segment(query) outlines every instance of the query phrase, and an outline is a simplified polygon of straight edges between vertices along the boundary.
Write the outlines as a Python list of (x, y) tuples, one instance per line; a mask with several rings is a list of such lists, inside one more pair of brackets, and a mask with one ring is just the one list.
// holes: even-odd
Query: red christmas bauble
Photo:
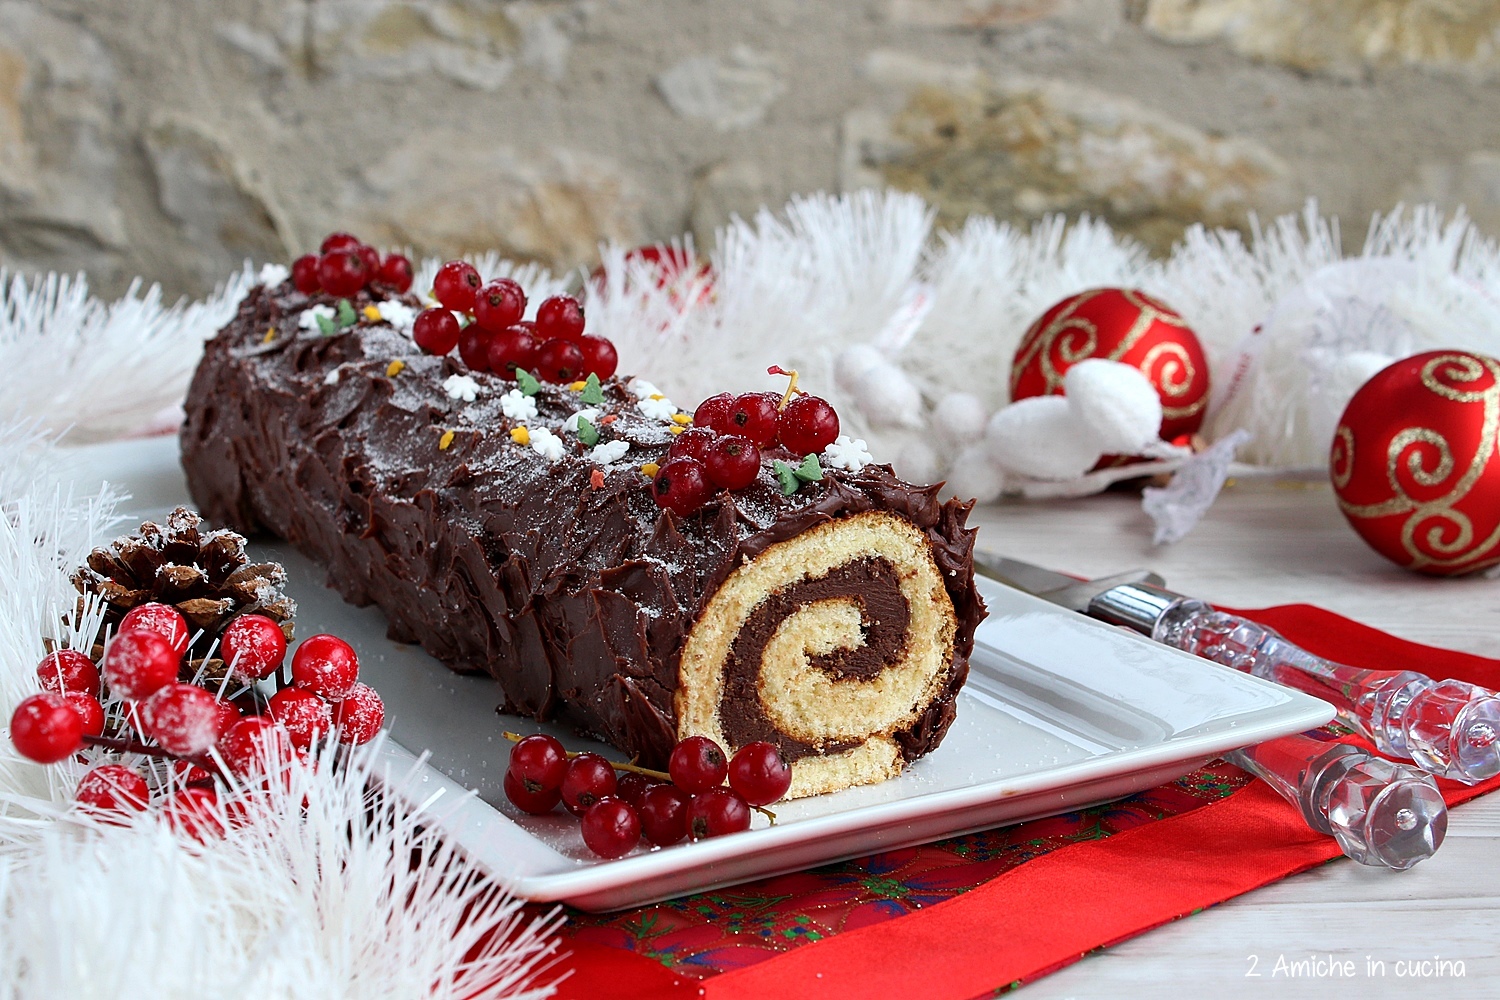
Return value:
[(1447, 350), (1424, 353), (1399, 361), (1380, 371), (1356, 392), (1343, 413), (1331, 447), (1330, 474), (1341, 509), (1359, 535), (1379, 553), (1406, 568), (1435, 575), (1458, 575), (1500, 564), (1500, 408), (1500, 361), (1465, 351)]
[(1102, 288), (1077, 293), (1052, 306), (1028, 329), (1016, 353), (1010, 376), (1011, 400), (1063, 392), (1063, 377), (1070, 366), (1088, 358), (1102, 358), (1128, 364), (1141, 370), (1156, 387), (1164, 408), (1160, 437), (1170, 440), (1197, 432), (1203, 423), (1209, 392), (1208, 362), (1196, 335), (1175, 311), (1139, 290)]

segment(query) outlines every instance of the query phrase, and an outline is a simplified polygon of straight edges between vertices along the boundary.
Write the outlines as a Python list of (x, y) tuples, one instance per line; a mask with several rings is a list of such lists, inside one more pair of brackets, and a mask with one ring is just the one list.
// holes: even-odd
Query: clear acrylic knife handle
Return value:
[(1289, 642), (1275, 631), (1244, 618), (1215, 610), (1204, 602), (1185, 598), (1172, 604), (1156, 621), (1151, 638), (1236, 669), (1301, 690), (1334, 704), (1344, 722), (1367, 736), (1383, 753), (1409, 758), (1429, 773), (1472, 784), (1500, 774), (1500, 697), (1494, 691), (1456, 680), (1437, 681), (1414, 671), (1367, 670), (1325, 660)]
[(1447, 809), (1432, 777), (1413, 768), (1376, 757), (1347, 744), (1327, 742), (1295, 734), (1229, 753), (1226, 759), (1271, 784), (1286, 800), (1298, 808), (1311, 828), (1333, 836), (1346, 856), (1362, 864), (1403, 871), (1435, 853), (1446, 835)]

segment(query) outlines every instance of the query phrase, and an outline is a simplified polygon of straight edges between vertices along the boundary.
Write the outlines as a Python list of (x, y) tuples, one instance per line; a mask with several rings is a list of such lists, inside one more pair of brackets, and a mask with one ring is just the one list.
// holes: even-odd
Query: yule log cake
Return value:
[(567, 723), (661, 767), (679, 737), (707, 734), (731, 751), (756, 739), (773, 742), (793, 765), (793, 798), (886, 779), (938, 745), (951, 723), (983, 606), (974, 588), (968, 505), (937, 500), (937, 487), (904, 483), (845, 438), (810, 458), (772, 444), (742, 489), (705, 491), (687, 515), (659, 504), (671, 447), (692, 421), (645, 382), (612, 377), (558, 384), (491, 373), (471, 343), (441, 356), (418, 348), (411, 331), (420, 300), (373, 281), (343, 296), (298, 290), (298, 279), (252, 289), (233, 320), (209, 342), (188, 394), (181, 454), (192, 494), (207, 517), (243, 532), (270, 531), (326, 567), (329, 581), (352, 603), (383, 608), (392, 638), (416, 642), (456, 671), (490, 673), (504, 691), (504, 711)]

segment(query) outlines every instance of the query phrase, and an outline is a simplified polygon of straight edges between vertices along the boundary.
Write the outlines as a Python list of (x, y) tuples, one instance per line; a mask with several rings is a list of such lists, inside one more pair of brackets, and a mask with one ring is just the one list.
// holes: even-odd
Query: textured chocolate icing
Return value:
[[(507, 711), (566, 722), (660, 766), (676, 739), (673, 705), (681, 646), (707, 600), (741, 561), (825, 521), (873, 510), (896, 514), (926, 533), (959, 622), (948, 688), (912, 728), (896, 737), (907, 760), (934, 748), (950, 724), (983, 606), (974, 588), (969, 504), (937, 501), (938, 486), (910, 486), (880, 464), (855, 472), (831, 470), (790, 497), (781, 494), (767, 462), (758, 481), (684, 519), (657, 508), (638, 469), (644, 462), (661, 460), (672, 438), (667, 422), (646, 418), (625, 381), (607, 379), (598, 419), (601, 441), (625, 440), (631, 449), (593, 485), (594, 462), (575, 434), (559, 433), (568, 453), (554, 464), (510, 437), (516, 424), (553, 427), (580, 407), (577, 392), (546, 384), (534, 397), (539, 417), (521, 422), (503, 416), (499, 399), (516, 384), (486, 373), (473, 373), (481, 393), (473, 403), (450, 398), (442, 383), (453, 374), (471, 374), (458, 358), (422, 355), (407, 335), (369, 318), (331, 336), (298, 327), (302, 310), (334, 299), (300, 294), (287, 285), (252, 289), (232, 321), (208, 344), (187, 396), (181, 451), (190, 491), (206, 516), (244, 532), (269, 531), (327, 567), (329, 583), (353, 603), (380, 605), (394, 639), (417, 642), (456, 671), (490, 673), (499, 681)], [(878, 565), (857, 564), (830, 575), (828, 596), (848, 592), (840, 574), (879, 573)], [(857, 656), (827, 668), (859, 674), (870, 667)], [(360, 314), (372, 301), (364, 291), (353, 302)]]

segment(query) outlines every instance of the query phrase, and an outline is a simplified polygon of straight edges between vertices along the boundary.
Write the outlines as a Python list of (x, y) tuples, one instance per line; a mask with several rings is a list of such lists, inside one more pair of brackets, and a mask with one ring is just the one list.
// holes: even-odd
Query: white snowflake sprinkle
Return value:
[(448, 377), (443, 384), (443, 387), (451, 399), (472, 402), (476, 399), (480, 389), (479, 384), (471, 376), (455, 374)]
[(836, 440), (825, 449), (822, 455), (824, 463), (830, 467), (859, 473), (866, 465), (873, 463), (874, 459), (863, 439), (853, 439), (845, 435), (839, 435)]
[(637, 404), (638, 411), (650, 419), (672, 423), (672, 417), (677, 413), (677, 409), (670, 400), (658, 394), (656, 396), (640, 399)]
[(502, 413), (509, 419), (524, 422), (534, 419), (538, 412), (537, 406), (532, 397), (527, 396), (518, 389), (510, 389), (500, 400)]
[(656, 386), (642, 378), (635, 377), (628, 382), (626, 387), (635, 397), (643, 399), (662, 395)]
[(409, 332), (413, 326), (417, 311), (399, 300), (395, 299), (388, 299), (375, 304), (380, 314), (381, 319), (404, 332)]
[(318, 320), (320, 316), (331, 322), (335, 320), (336, 314), (335, 309), (331, 306), (320, 304), (304, 310), (299, 316), (298, 324), (302, 330), (320, 331)]
[(630, 445), (626, 440), (616, 439), (596, 445), (590, 453), (589, 457), (592, 462), (600, 466), (607, 466), (619, 461), (623, 458), (630, 449)]
[(564, 456), (565, 450), (562, 440), (550, 430), (538, 427), (529, 430), (530, 448), (550, 462), (556, 462)]
[(258, 282), (268, 287), (268, 288), (278, 286), (288, 278), (290, 273), (288, 268), (278, 263), (266, 263), (261, 268), (257, 277)]
[(342, 364), (328, 371), (323, 381), (323, 385), (330, 386), (336, 385), (340, 380), (343, 367)]
[(564, 431), (574, 434), (578, 433), (580, 420), (587, 420), (597, 427), (600, 409), (591, 407), (579, 410), (564, 420), (561, 426)]

